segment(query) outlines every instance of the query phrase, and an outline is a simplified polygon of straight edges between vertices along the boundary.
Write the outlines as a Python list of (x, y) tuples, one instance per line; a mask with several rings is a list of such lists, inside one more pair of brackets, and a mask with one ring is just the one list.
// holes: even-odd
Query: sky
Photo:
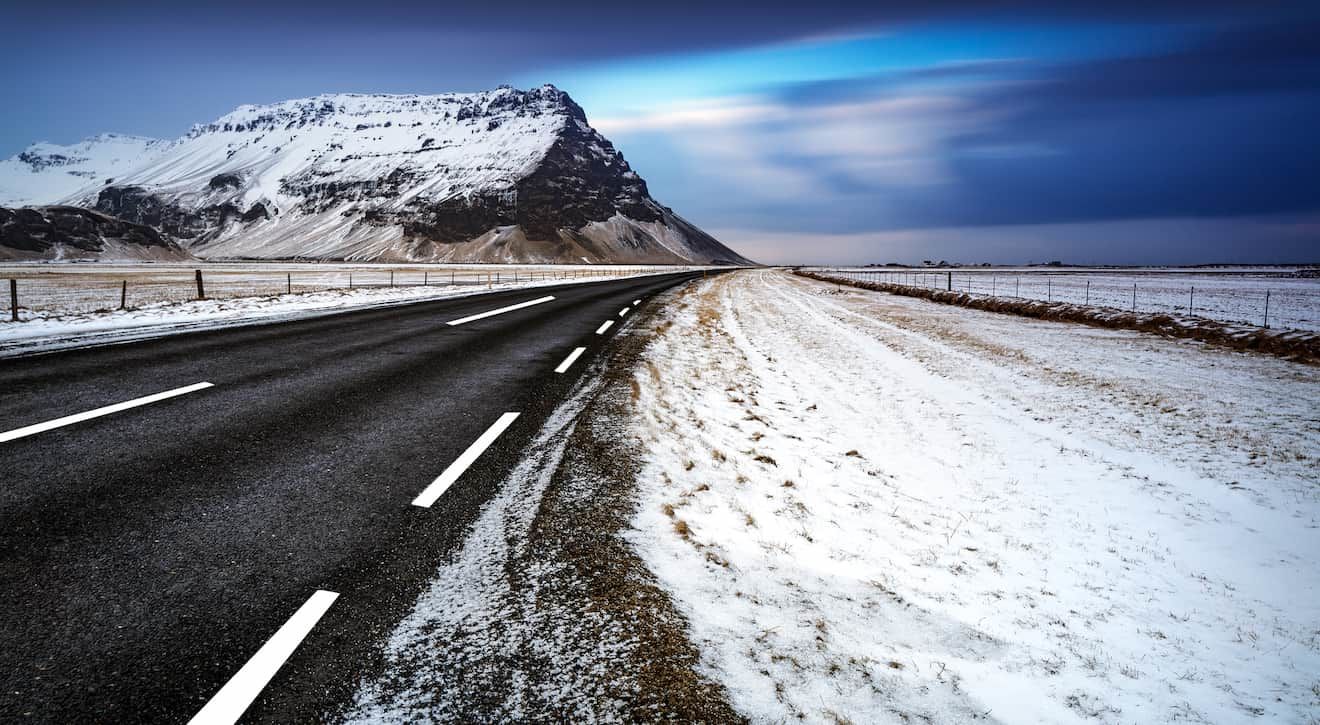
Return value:
[(238, 106), (334, 92), (436, 93), (552, 83), (568, 92), (644, 178), (657, 199), (739, 251), (764, 263), (884, 263), (943, 259), (967, 263), (1181, 264), (1320, 261), (1320, 3), (1267, 1), (1026, 2), (931, 0), (731, 4), (682, 0), (660, 3), (520, 2), (446, 4), (439, 2), (100, 2), (22, 3), (0, 0), (0, 95), (0, 158), (38, 140), (67, 144), (104, 131), (173, 138)]

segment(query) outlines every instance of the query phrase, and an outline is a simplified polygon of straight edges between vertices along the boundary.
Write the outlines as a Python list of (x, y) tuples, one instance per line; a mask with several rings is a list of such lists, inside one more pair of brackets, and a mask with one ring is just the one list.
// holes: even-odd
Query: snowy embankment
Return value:
[[(952, 305), (1041, 319), (1064, 321), (1109, 328), (1134, 330), (1219, 344), (1240, 349), (1256, 350), (1307, 362), (1320, 363), (1320, 332), (1308, 329), (1274, 329), (1174, 312), (1135, 312), (1107, 306), (980, 295), (961, 291), (855, 279), (843, 275), (824, 272), (798, 272), (800, 276), (866, 289), (919, 298)], [(1304, 324), (1314, 324), (1308, 315)]]
[(1320, 699), (1320, 371), (1311, 366), (1141, 333), (1022, 318), (831, 285), (779, 273), (742, 272), (703, 282), (683, 298), (648, 350), (635, 378), (638, 401), (629, 424), (649, 453), (637, 481), (640, 503), (630, 540), (689, 623), (689, 634), (701, 651), (701, 673), (723, 684), (735, 708), (755, 721), (955, 722), (981, 718), (1010, 722), (1234, 722), (1249, 721), (1314, 722)]
[[(64, 314), (46, 311), (24, 311), (24, 320), (16, 323), (0, 319), (0, 357), (89, 345), (123, 342), (171, 334), (238, 325), (270, 323), (360, 309), (479, 294), (486, 292), (600, 281), (596, 278), (565, 279), (545, 278), (529, 280), (525, 277), (521, 281), (459, 286), (413, 286), (330, 289), (306, 293), (261, 295), (215, 299), (152, 303), (128, 309)], [(641, 274), (663, 273), (658, 269), (649, 269)]]

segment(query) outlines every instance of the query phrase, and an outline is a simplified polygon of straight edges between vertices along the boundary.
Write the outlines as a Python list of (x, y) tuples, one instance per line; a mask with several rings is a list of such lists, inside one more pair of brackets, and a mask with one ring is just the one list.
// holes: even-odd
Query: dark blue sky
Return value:
[(928, 257), (997, 262), (1042, 261), (1170, 263), (1320, 260), (1320, 12), (1316, 3), (1174, 2), (1108, 3), (904, 2), (840, 3), (558, 3), (231, 2), (5, 3), (0, 10), (1, 157), (39, 139), (67, 143), (104, 130), (172, 138), (237, 106), (334, 91), (438, 93), (551, 82), (571, 93), (649, 182), (656, 197), (743, 251), (763, 261), (911, 261)]

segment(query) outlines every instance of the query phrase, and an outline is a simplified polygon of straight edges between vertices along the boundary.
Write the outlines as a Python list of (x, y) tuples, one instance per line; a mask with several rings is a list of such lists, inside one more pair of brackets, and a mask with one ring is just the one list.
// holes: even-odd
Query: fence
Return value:
[(621, 267), (617, 266), (569, 267), (466, 266), (462, 267), (318, 267), (311, 265), (266, 270), (252, 267), (176, 267), (172, 268), (132, 267), (100, 268), (87, 265), (66, 268), (13, 268), (0, 273), (0, 278), (6, 277), (8, 308), (1, 320), (19, 320), (19, 310), (42, 314), (78, 314), (138, 308), (161, 303), (184, 302), (201, 298), (217, 300), (343, 290), (401, 287), (473, 287), (500, 284), (629, 276), (658, 271), (675, 271), (686, 268)]
[(1108, 308), (1138, 313), (1155, 313), (1201, 317), (1222, 322), (1315, 331), (1320, 331), (1320, 279), (1276, 273), (1058, 272), (892, 270), (860, 269), (814, 269), (813, 272), (851, 280), (955, 291), (978, 296), (1046, 301)]

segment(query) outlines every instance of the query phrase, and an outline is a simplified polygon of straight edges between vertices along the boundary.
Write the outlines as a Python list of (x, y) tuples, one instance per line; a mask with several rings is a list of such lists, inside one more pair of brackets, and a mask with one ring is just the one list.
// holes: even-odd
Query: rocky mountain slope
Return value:
[(106, 133), (67, 146), (41, 142), (32, 145), (17, 155), (0, 161), (0, 206), (11, 207), (55, 203), (90, 185), (105, 184), (124, 172), (147, 163), (172, 147), (172, 142), (142, 137)]
[(652, 199), (645, 184), (608, 140), (591, 128), (582, 109), (565, 93), (549, 85), (526, 91), (503, 87), (489, 92), (427, 96), (338, 94), (240, 108), (210, 124), (200, 125), (159, 152), (153, 145), (140, 164), (69, 194), (63, 201), (159, 230), (197, 256), (207, 258), (291, 258), (452, 262), (747, 263), (745, 259)]
[(177, 244), (150, 227), (132, 223), (92, 210), (67, 206), (48, 206), (44, 207), (0, 208), (0, 260), (89, 260), (94, 259), (117, 260), (187, 260), (193, 257)]

